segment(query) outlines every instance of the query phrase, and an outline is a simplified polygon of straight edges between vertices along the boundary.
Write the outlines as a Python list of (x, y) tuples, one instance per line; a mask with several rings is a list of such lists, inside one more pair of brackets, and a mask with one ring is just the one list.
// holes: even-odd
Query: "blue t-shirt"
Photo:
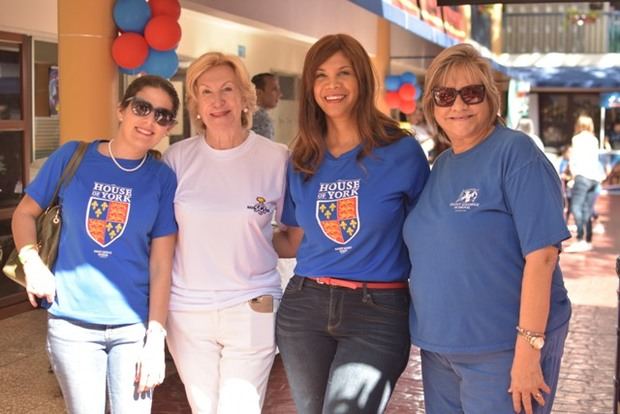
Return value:
[(415, 139), (407, 136), (387, 146), (378, 148), (358, 162), (356, 157), (360, 150), (359, 146), (337, 158), (328, 153), (312, 178), (307, 181), (289, 165), (287, 176), (287, 191), (282, 221), (286, 225), (302, 227), (304, 235), (297, 253), (296, 275), (308, 277), (330, 276), (343, 279), (363, 281), (402, 281), (407, 279), (410, 267), (408, 256), (402, 237), (402, 227), (406, 214), (415, 202), (425, 183), (429, 173), (429, 167), (423, 151)]
[[(547, 246), (560, 246), (560, 242), (570, 237), (562, 213), (563, 202), (559, 178), (552, 165), (527, 135), (498, 125), (488, 138), (468, 151), (458, 154), (449, 149), (436, 160), (426, 187), (404, 225), (404, 236), (413, 265), (410, 278), (412, 301), (410, 319), (412, 342), (421, 348), (435, 352), (452, 353), (492, 352), (514, 348), (520, 307), (521, 287), (526, 254)], [(550, 331), (564, 324), (570, 318), (570, 305), (560, 269), (557, 265), (553, 273), (550, 313), (546, 329)]]
[[(90, 144), (80, 165), (70, 183), (59, 192), (63, 218), (57, 262), (52, 270), (56, 278), (56, 299), (48, 311), (55, 316), (91, 323), (111, 325), (143, 322), (147, 320), (149, 299), (149, 253), (152, 239), (177, 232), (173, 208), (173, 199), (176, 187), (176, 178), (171, 169), (163, 163), (149, 156), (144, 165), (134, 172), (125, 172), (116, 167), (110, 158), (99, 153), (97, 148), (99, 141)], [(51, 155), (26, 191), (42, 208), (47, 207), (64, 168), (77, 147), (77, 142), (68, 142)], [(122, 160), (118, 162), (127, 169), (137, 166), (141, 160)]]

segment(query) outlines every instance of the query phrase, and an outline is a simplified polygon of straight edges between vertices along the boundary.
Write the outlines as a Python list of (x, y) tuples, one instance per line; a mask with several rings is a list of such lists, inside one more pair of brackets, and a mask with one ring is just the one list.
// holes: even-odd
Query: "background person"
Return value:
[(518, 123), (515, 129), (523, 132), (529, 136), (533, 141), (538, 148), (543, 152), (545, 152), (544, 145), (540, 137), (534, 133), (534, 125), (532, 120), (528, 118), (521, 118)]
[(189, 114), (199, 134), (171, 146), (165, 155), (165, 160), (175, 172), (179, 183), (174, 201), (179, 234), (174, 261), (170, 307), (168, 345), (182, 379), (193, 413), (259, 413), (264, 399), (268, 378), (275, 354), (275, 313), (281, 296), (280, 277), (276, 269), (277, 257), (272, 245), (272, 216), (280, 214), (284, 196), (287, 148), (249, 131), (256, 98), (245, 67), (237, 57), (213, 52), (204, 54), (191, 64), (186, 75)]
[(104, 413), (106, 406), (106, 388), (111, 412), (151, 413), (151, 389), (165, 379), (164, 342), (173, 252), (177, 227), (174, 219), (173, 200), (176, 183), (174, 175), (168, 167), (148, 153), (173, 127), (179, 102), (175, 89), (167, 80), (154, 76), (145, 76), (135, 79), (128, 87), (116, 113), (121, 126), (112, 141), (96, 141), (90, 144), (80, 165), (70, 183), (60, 191), (63, 219), (57, 260), (53, 269), (48, 269), (39, 258), (36, 249), (35, 219), (49, 204), (63, 170), (77, 147), (77, 142), (68, 142), (52, 154), (35, 179), (26, 189), (26, 194), (15, 211), (12, 222), (14, 239), (24, 265), (29, 299), (36, 306), (35, 297), (45, 298), (49, 307), (47, 346), (52, 366), (60, 385), (69, 413)]
[(277, 319), (277, 341), (297, 409), (300, 414), (331, 413), (379, 413), (384, 411), (398, 378), (406, 366), (409, 357), (407, 276), (410, 267), (402, 237), (402, 225), (406, 213), (416, 201), (428, 175), (429, 167), (420, 145), (391, 119), (375, 108), (376, 82), (369, 57), (359, 42), (346, 34), (324, 36), (311, 47), (306, 56), (302, 74), (300, 117), (300, 131), (295, 142), (287, 175), (287, 196), (282, 220), (289, 230), (274, 234), (274, 244), (282, 257), (297, 257), (296, 274), (287, 285)]
[(420, 106), (416, 105), (415, 111), (411, 114), (407, 116), (409, 121), (412, 126), (415, 139), (419, 142), (428, 159), (429, 155), (433, 150), (435, 143), (433, 139), (433, 135), (426, 123), (423, 112)]
[(441, 154), (435, 162), (426, 187), (404, 225), (404, 234), (413, 266), (410, 278), (412, 302), (410, 325), (412, 342), (420, 347), (426, 412), (430, 414), (474, 413), (481, 414), (521, 412), (542, 414), (551, 412), (571, 309), (558, 263), (560, 243), (569, 236), (563, 216), (561, 187), (557, 173), (546, 157), (525, 134), (505, 127), (498, 115), (501, 101), (489, 64), (471, 45), (460, 44), (443, 50), (428, 67), (423, 104), (430, 125), (451, 141), (452, 148)]
[(570, 171), (574, 178), (574, 182), (571, 192), (571, 210), (577, 229), (576, 241), (565, 249), (566, 253), (585, 252), (592, 249), (592, 219), (595, 203), (600, 191), (600, 184), (604, 177), (603, 168), (599, 160), (598, 140), (594, 135), (594, 124), (592, 118), (586, 115), (582, 115), (577, 118), (575, 125), (575, 135), (571, 140), (571, 153), (569, 161)]
[(278, 79), (274, 74), (268, 73), (261, 73), (254, 76), (251, 80), (254, 85), (256, 90), (257, 104), (258, 109), (253, 113), (252, 130), (258, 134), (273, 140), (275, 136), (273, 122), (267, 111), (276, 107), (282, 94), (279, 85)]

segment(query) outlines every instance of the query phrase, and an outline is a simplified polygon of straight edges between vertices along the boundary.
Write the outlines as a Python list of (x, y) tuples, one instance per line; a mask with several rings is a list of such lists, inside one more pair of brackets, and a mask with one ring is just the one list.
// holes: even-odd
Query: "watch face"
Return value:
[(540, 337), (532, 337), (530, 342), (533, 347), (538, 350), (542, 349), (544, 345), (544, 338)]

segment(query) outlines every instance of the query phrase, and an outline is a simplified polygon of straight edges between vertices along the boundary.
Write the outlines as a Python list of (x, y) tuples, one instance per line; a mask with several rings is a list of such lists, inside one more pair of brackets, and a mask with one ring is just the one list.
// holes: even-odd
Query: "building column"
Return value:
[(60, 144), (74, 140), (92, 141), (98, 138), (111, 138), (116, 131), (117, 123), (115, 112), (118, 101), (118, 71), (112, 59), (111, 48), (116, 35), (116, 30), (112, 14), (115, 0), (58, 0), (59, 68), (59, 98)]
[(377, 51), (376, 56), (373, 60), (379, 83), (378, 86), (379, 87), (377, 99), (377, 105), (380, 110), (390, 116), (390, 110), (387, 105), (384, 98), (385, 93), (384, 82), (385, 77), (389, 74), (390, 66), (391, 45), (390, 26), (390, 22), (382, 17), (377, 17)]

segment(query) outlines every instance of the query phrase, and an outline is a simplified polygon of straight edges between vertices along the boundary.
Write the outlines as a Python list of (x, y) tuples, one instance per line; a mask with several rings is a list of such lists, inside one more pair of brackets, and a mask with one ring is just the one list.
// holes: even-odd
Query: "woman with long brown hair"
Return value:
[(287, 175), (287, 193), (282, 220), (289, 228), (274, 235), (274, 245), (281, 257), (298, 257), (294, 275), (286, 288), (277, 318), (276, 337), (296, 405), (299, 413), (375, 413), (384, 411), (395, 384), (406, 365), (409, 356), (408, 315), (409, 301), (407, 278), (410, 267), (401, 232), (405, 216), (415, 202), (425, 183), (429, 169), (424, 153), (417, 141), (374, 106), (376, 83), (370, 59), (360, 43), (346, 34), (326, 35), (311, 47), (304, 62), (299, 122), (300, 130), (295, 142)]

